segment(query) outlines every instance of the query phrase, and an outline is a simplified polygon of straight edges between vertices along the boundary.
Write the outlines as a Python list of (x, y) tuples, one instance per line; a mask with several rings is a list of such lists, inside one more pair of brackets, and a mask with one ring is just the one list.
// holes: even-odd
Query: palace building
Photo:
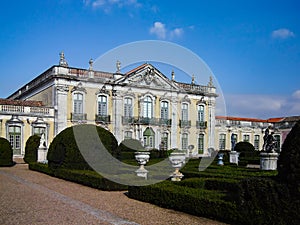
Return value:
[(93, 66), (93, 61), (89, 60), (89, 69), (69, 67), (63, 52), (60, 56), (59, 65), (54, 65), (12, 94), (6, 99), (0, 99), (0, 136), (9, 140), (13, 148), (15, 158), (24, 156), (26, 140), (33, 134), (44, 135), (47, 148), (55, 136), (65, 128), (79, 124), (94, 124), (103, 127), (113, 133), (119, 143), (124, 139), (131, 138), (139, 140), (146, 148), (163, 150), (172, 149), (179, 149), (194, 157), (211, 155), (209, 149), (232, 151), (232, 142), (237, 143), (241, 141), (247, 141), (254, 145), (256, 150), (262, 150), (264, 142), (263, 138), (265, 130), (270, 127), (274, 133), (274, 137), (277, 143), (277, 151), (280, 151), (282, 143), (296, 121), (300, 119), (299, 116), (292, 117), (272, 118), (266, 120), (240, 117), (216, 116), (215, 112), (217, 93), (211, 77), (206, 85), (196, 84), (193, 77), (190, 83), (177, 82), (173, 71), (170, 79), (151, 64), (145, 63), (125, 73), (120, 73), (120, 62), (116, 62), (116, 72), (110, 72), (94, 71)]
[(173, 71), (170, 79), (151, 64), (143, 64), (125, 73), (121, 73), (119, 63), (117, 63), (116, 72), (93, 71), (93, 63), (91, 59), (89, 69), (84, 69), (69, 67), (63, 53), (61, 53), (59, 64), (51, 67), (5, 99), (0, 103), (1, 136), (10, 140), (16, 156), (24, 154), (25, 143), (29, 136), (40, 132), (45, 134), (47, 146), (51, 143), (54, 137), (65, 128), (79, 124), (95, 124), (103, 127), (113, 133), (119, 142), (127, 138), (139, 139), (145, 147), (165, 150), (176, 148), (189, 151), (193, 156), (209, 155), (208, 148), (215, 148), (214, 132), (215, 134), (215, 105), (217, 94), (211, 78), (206, 85), (195, 84), (194, 79), (189, 83), (177, 82)]

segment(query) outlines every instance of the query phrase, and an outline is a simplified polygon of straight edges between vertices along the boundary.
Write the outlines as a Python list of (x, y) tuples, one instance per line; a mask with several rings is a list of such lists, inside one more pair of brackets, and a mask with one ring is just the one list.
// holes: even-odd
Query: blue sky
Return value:
[(88, 68), (88, 62), (90, 58), (95, 59), (111, 49), (130, 42), (145, 40), (161, 40), (175, 43), (191, 50), (203, 59), (213, 72), (222, 88), (225, 98), (228, 115), (233, 116), (266, 118), (273, 117), (300, 115), (300, 2), (288, 0), (266, 1), (215, 1), (175, 1), (103, 0), (49, 0), (39, 1), (27, 0), (25, 1), (2, 1), (0, 9), (0, 64), (1, 68), (0, 77), (0, 97), (5, 98), (17, 89), (59, 61), (59, 52), (63, 50), (70, 66)]

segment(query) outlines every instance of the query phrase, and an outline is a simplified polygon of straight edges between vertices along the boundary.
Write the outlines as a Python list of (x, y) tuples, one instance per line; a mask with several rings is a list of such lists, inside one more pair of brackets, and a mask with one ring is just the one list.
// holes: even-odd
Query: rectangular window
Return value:
[(152, 118), (153, 108), (152, 109), (153, 105), (152, 107), (152, 101), (151, 97), (148, 96), (144, 98), (143, 105), (143, 117), (146, 118)]
[(250, 135), (243, 135), (243, 141), (245, 142), (249, 142), (250, 140)]
[(74, 114), (82, 114), (83, 112), (83, 94), (77, 93), (75, 93), (74, 96), (74, 103), (73, 101), (74, 105), (73, 105), (74, 107)]
[(183, 134), (182, 137), (182, 150), (187, 150), (188, 148), (188, 134)]
[(203, 122), (204, 120), (204, 106), (202, 105), (198, 105), (198, 120), (199, 122)]
[(125, 131), (125, 136), (124, 134), (125, 137), (123, 138), (127, 139), (131, 139), (132, 137), (132, 132), (130, 131)]
[(259, 135), (255, 135), (254, 138), (254, 146), (255, 150), (259, 150), (260, 138), (260, 136)]
[(163, 150), (167, 150), (168, 148), (168, 133), (163, 133), (161, 138), (161, 142), (160, 149)]
[(199, 154), (203, 154), (204, 148), (204, 134), (199, 134), (198, 141), (198, 152)]
[(219, 137), (219, 149), (221, 150), (225, 150), (226, 144), (226, 134), (220, 134)]
[(132, 116), (132, 99), (130, 98), (125, 98), (124, 101), (124, 116), (127, 118), (131, 118)]
[(169, 108), (168, 110), (169, 106), (168, 108), (168, 102), (164, 101), (162, 101), (161, 104), (161, 118), (167, 120), (168, 118), (168, 114)]
[(107, 116), (107, 97), (105, 96), (98, 96), (98, 115), (103, 116)]
[(184, 103), (183, 105), (182, 103), (182, 120), (184, 121), (188, 121), (188, 104)]

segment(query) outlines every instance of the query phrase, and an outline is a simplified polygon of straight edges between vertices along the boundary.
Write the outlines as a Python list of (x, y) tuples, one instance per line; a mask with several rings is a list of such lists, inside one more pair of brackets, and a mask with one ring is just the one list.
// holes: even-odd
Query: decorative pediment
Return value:
[(109, 95), (109, 90), (107, 90), (105, 85), (103, 85), (96, 93), (96, 95), (100, 94), (104, 94)]
[(151, 87), (155, 88), (168, 89), (177, 89), (176, 85), (159, 71), (156, 68), (149, 64), (148, 63), (145, 67), (140, 70), (135, 72), (135, 73), (128, 74), (122, 79), (117, 82), (120, 84), (126, 84), (130, 86), (147, 86), (147, 88)]
[(71, 91), (73, 93), (75, 91), (87, 93), (86, 89), (84, 88), (81, 82), (79, 82), (78, 85), (73, 87)]

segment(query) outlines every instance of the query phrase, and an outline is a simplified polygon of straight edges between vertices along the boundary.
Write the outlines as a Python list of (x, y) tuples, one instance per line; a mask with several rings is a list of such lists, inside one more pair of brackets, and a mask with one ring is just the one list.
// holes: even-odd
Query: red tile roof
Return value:
[(22, 100), (17, 100), (5, 99), (1, 99), (0, 97), (0, 105), (11, 105), (26, 106), (39, 107), (44, 106), (42, 101), (37, 101), (27, 100), (29, 101), (25, 100), (26, 101)]
[(267, 120), (254, 118), (249, 118), (239, 117), (223, 116), (216, 116), (216, 119), (231, 120), (239, 121), (243, 121), (258, 122), (267, 122)]

